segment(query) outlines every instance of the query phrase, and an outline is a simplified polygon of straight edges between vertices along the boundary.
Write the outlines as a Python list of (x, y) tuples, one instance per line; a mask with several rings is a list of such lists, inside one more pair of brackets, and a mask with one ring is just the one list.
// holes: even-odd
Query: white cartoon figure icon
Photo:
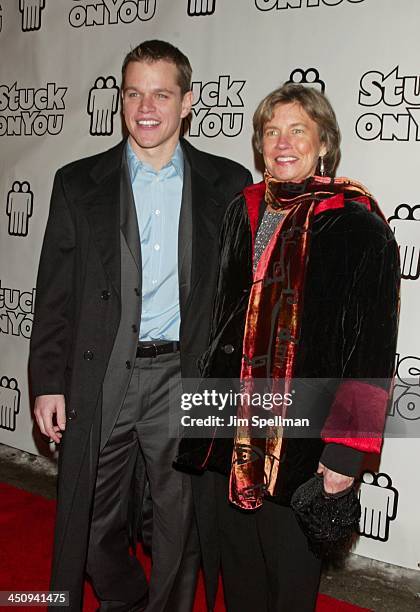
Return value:
[(362, 476), (359, 492), (359, 498), (361, 506), (361, 516), (358, 530), (360, 534), (368, 538), (383, 541), (387, 541), (389, 536), (390, 521), (394, 520), (396, 516), (398, 503), (398, 491), (392, 485), (392, 480), (387, 474), (383, 473), (374, 474), (373, 472), (365, 471)]
[(7, 200), (6, 213), (9, 218), (8, 231), (9, 235), (14, 236), (27, 236), (29, 229), (29, 219), (32, 215), (33, 209), (33, 194), (27, 181), (22, 182), (16, 181), (12, 184), (12, 189), (9, 191)]
[(113, 118), (118, 109), (119, 99), (119, 89), (113, 76), (109, 76), (106, 78), (102, 77), (98, 77), (95, 82), (89, 93), (87, 111), (91, 118), (90, 127), (90, 134), (98, 136), (108, 136), (113, 134)]
[(292, 83), (306, 85), (314, 87), (320, 90), (321, 93), (325, 93), (325, 82), (320, 78), (319, 71), (315, 68), (309, 68), (305, 70), (300, 68), (297, 68), (291, 72), (288, 83)]
[(403, 279), (410, 280), (417, 280), (420, 276), (420, 204), (412, 207), (406, 204), (401, 204), (396, 209), (393, 216), (388, 219), (390, 226), (394, 233), (397, 242), (399, 246), (401, 263), (401, 275)]
[(189, 16), (206, 16), (214, 14), (216, 6), (216, 0), (188, 0), (188, 5), (187, 12)]
[(20, 405), (20, 391), (18, 388), (18, 384), (16, 379), (3, 376), (0, 380), (0, 427), (7, 430), (14, 431), (16, 427), (16, 415), (18, 414)]
[(35, 31), (40, 29), (41, 25), (41, 12), (45, 7), (45, 0), (19, 0), (19, 9), (22, 14), (22, 31)]

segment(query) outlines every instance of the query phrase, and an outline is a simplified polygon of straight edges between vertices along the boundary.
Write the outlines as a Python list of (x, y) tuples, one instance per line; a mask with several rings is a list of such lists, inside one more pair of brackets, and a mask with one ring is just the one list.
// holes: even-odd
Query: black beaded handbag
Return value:
[(358, 526), (361, 513), (360, 503), (354, 485), (337, 494), (330, 494), (324, 491), (323, 476), (316, 473), (313, 477), (299, 487), (292, 496), (291, 505), (300, 526), (307, 538), (310, 549), (319, 558), (336, 561), (347, 551), (351, 544), (354, 532)]

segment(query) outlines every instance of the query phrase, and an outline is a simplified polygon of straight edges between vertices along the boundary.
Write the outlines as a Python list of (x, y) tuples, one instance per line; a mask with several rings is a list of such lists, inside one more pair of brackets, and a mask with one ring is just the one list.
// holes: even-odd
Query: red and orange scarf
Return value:
[[(266, 173), (265, 181), (247, 188), (244, 192), (254, 243), (258, 220), (258, 212), (262, 198), (273, 208), (283, 213), (276, 229), (262, 255), (255, 272), (247, 310), (241, 372), (241, 392), (251, 396), (257, 385), (257, 379), (270, 380), (271, 393), (290, 393), (296, 361), (303, 307), (305, 280), (310, 249), (312, 223), (316, 215), (327, 210), (344, 208), (346, 200), (359, 202), (383, 216), (375, 201), (363, 186), (346, 178), (311, 177), (302, 183), (281, 183)], [(283, 427), (269, 427), (264, 438), (253, 437), (251, 422), (252, 411), (250, 404), (242, 403), (238, 409), (237, 416), (249, 425), (237, 428), (234, 443), (230, 481), (230, 501), (241, 508), (254, 509), (260, 506), (265, 495), (273, 495), (278, 475), (283, 437)], [(271, 415), (286, 416), (282, 406), (279, 412), (272, 411)]]

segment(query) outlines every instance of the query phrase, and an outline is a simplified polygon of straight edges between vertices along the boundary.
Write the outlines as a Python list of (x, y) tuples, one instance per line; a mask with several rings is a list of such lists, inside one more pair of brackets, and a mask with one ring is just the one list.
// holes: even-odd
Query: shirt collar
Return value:
[[(139, 160), (135, 154), (129, 140), (127, 140), (126, 151), (126, 156), (130, 174), (131, 180), (133, 183), (139, 170), (139, 169), (151, 171), (156, 174), (160, 173), (156, 171), (150, 165)], [(184, 168), (184, 156), (180, 142), (179, 141), (169, 163), (161, 169), (161, 171), (172, 165), (174, 168), (178, 176), (183, 180)]]
[(181, 179), (183, 179), (184, 169), (184, 157), (181, 145), (179, 141), (178, 142), (176, 148), (170, 162), (174, 167), (176, 172)]

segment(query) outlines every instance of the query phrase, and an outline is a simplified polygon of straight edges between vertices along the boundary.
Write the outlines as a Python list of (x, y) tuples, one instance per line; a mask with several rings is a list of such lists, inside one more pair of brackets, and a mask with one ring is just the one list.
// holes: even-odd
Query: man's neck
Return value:
[(174, 154), (179, 141), (179, 139), (173, 143), (171, 143), (161, 148), (158, 147), (149, 149), (140, 147), (130, 136), (129, 138), (129, 142), (136, 157), (143, 163), (147, 164), (152, 167), (155, 171), (159, 171), (170, 162)]

